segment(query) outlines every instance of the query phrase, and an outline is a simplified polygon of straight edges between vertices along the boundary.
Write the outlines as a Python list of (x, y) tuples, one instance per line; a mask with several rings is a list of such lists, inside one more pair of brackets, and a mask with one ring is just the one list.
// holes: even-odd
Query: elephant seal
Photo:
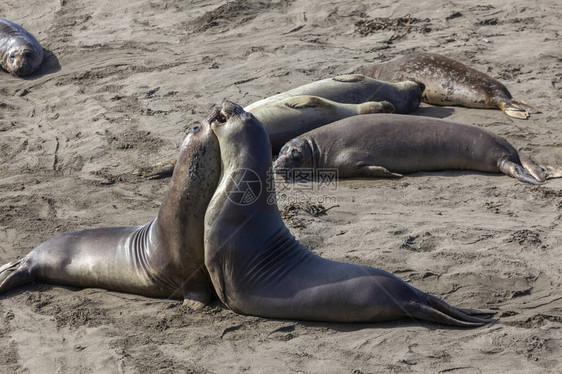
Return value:
[(561, 170), (549, 167), (544, 168), (537, 165), (528, 157), (517, 152), (515, 148), (504, 139), (484, 129), (475, 126), (459, 124), (429, 117), (379, 114), (352, 117), (341, 120), (311, 131), (290, 141), (282, 148), (274, 166), (274, 171), (280, 174), (287, 174), (286, 170), (298, 168), (337, 168), (339, 177), (401, 177), (400, 173), (409, 173), (421, 171), (452, 170), (471, 170), (485, 172), (502, 172), (526, 183), (538, 184), (548, 178), (560, 176)]
[(14, 76), (24, 76), (29, 75), (35, 71), (42, 62), (44, 53), (41, 46), (35, 37), (20, 26), (13, 22), (0, 17), (0, 58), (2, 67)]
[(297, 96), (254, 107), (251, 112), (264, 126), (271, 142), (273, 154), (277, 154), (282, 146), (291, 139), (316, 128), (338, 120), (352, 116), (373, 113), (393, 113), (394, 107), (388, 102), (366, 102), (359, 104), (350, 104), (340, 103), (314, 96)]
[(334, 77), (310, 83), (273, 96), (268, 97), (253, 103), (244, 108), (247, 111), (253, 113), (254, 109), (269, 103), (275, 102), (292, 97), (305, 95), (316, 96), (329, 100), (341, 103), (351, 103), (358, 104), (369, 101), (389, 101), (395, 108), (395, 112), (406, 114), (411, 112), (417, 109), (421, 100), (421, 94), (424, 89), (423, 85), (410, 81), (404, 81), (395, 83), (385, 82), (369, 78), (359, 74), (353, 74)]
[(218, 108), (199, 126), (194, 127), (183, 142), (167, 195), (155, 219), (143, 226), (104, 228), (67, 233), (45, 241), (23, 258), (0, 267), (0, 294), (35, 280), (48, 283), (82, 287), (95, 287), (159, 298), (184, 298), (185, 304), (193, 308), (198, 308), (209, 303), (213, 295), (212, 285), (204, 265), (203, 229), (205, 211), (218, 183), (220, 174), (220, 158), (218, 142), (209, 125), (218, 113)]
[(426, 86), (421, 97), (424, 102), (437, 105), (454, 105), (472, 108), (499, 108), (512, 118), (527, 119), (531, 113), (539, 113), (538, 109), (522, 101), (514, 100), (506, 87), (500, 82), (486, 74), (467, 66), (460, 62), (441, 55), (430, 53), (413, 53), (385, 63), (368, 66), (362, 69), (361, 73), (372, 78), (391, 81), (401, 81), (405, 80), (419, 82)]
[[(381, 322), (409, 317), (457, 326), (481, 326), (490, 320), (469, 315), (437, 298), (414, 288), (390, 273), (369, 267), (331, 261), (315, 255), (300, 244), (291, 234), (284, 224), (275, 201), (275, 188), (265, 189), (271, 165), (271, 151), (267, 133), (260, 122), (250, 113), (233, 103), (226, 101), (222, 103), (221, 114), (210, 124), (219, 141), (222, 164), (221, 179), (205, 215), (205, 263), (216, 291), (222, 302), (234, 311), (243, 314), (265, 317), (338, 322)], [(469, 313), (476, 314), (473, 309)]]

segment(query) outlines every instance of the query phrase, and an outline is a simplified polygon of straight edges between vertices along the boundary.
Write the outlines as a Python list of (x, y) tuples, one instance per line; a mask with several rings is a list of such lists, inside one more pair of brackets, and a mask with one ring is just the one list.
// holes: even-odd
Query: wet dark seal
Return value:
[(68, 233), (50, 239), (38, 246), (23, 258), (0, 267), (0, 294), (34, 280), (47, 283), (83, 287), (96, 287), (160, 298), (183, 298), (186, 305), (197, 308), (209, 303), (214, 293), (204, 263), (203, 235), (204, 213), (218, 183), (220, 174), (220, 158), (218, 142), (209, 125), (209, 121), (213, 121), (218, 112), (214, 110), (207, 121), (193, 128), (183, 142), (167, 195), (155, 219), (143, 226), (92, 229)]
[(254, 116), (235, 104), (225, 101), (222, 105), (221, 114), (211, 125), (219, 141), (222, 164), (221, 179), (205, 215), (205, 262), (218, 296), (232, 310), (239, 313), (264, 317), (339, 322), (378, 322), (408, 318), (414, 318), (457, 326), (481, 326), (490, 320), (474, 316), (477, 311), (463, 311), (449, 305), (442, 300), (414, 288), (390, 273), (374, 268), (326, 260), (312, 253), (296, 241), (284, 224), (279, 212), (272, 189), (264, 189), (247, 204), (240, 204), (230, 198), (231, 193), (252, 188), (245, 181), (245, 171), (252, 170), (264, 186), (271, 166), (271, 154), (268, 136), (262, 125)]

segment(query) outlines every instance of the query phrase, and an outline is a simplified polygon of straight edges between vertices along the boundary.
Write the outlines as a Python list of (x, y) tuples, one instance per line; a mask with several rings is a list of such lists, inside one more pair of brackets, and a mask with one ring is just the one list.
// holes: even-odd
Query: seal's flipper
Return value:
[(453, 307), (442, 300), (429, 294), (423, 293), (421, 295), (421, 300), (413, 302), (405, 308), (408, 315), (422, 320), (462, 327), (479, 327), (491, 322), (491, 320), (487, 318), (482, 318), (464, 313), (463, 311)]
[(339, 82), (351, 83), (358, 82), (365, 80), (365, 76), (361, 74), (351, 74), (347, 75), (344, 75), (333, 77), (332, 80)]
[(546, 166), (544, 166), (542, 167), (545, 172), (545, 178), (547, 179), (558, 178), (562, 178), (562, 168), (558, 167)]
[(524, 168), (526, 170), (537, 180), (540, 182), (544, 182), (546, 178), (546, 175), (544, 169), (538, 165), (528, 156), (524, 154), (519, 153), (519, 157), (521, 164)]
[(520, 165), (516, 164), (513, 162), (505, 159), (501, 159), (498, 163), (499, 170), (505, 174), (517, 179), (518, 180), (530, 184), (539, 185), (541, 182), (536, 179), (529, 173)]
[(482, 317), (489, 314), (484, 314), (480, 317), (476, 317), (475, 309), (470, 309), (471, 313), (470, 314), (466, 313), (462, 310), (454, 307), (450, 305), (444, 301), (430, 294), (424, 293), (423, 298), (431, 307), (454, 318), (464, 321), (478, 323), (486, 323), (490, 322), (489, 318)]
[(400, 178), (404, 176), (401, 174), (392, 172), (382, 166), (374, 165), (368, 163), (363, 161), (357, 162), (357, 167), (359, 170), (361, 177), (371, 177), (375, 178), (377, 177)]
[(500, 99), (497, 104), (499, 108), (503, 111), (509, 116), (515, 118), (522, 119), (526, 119), (532, 114), (536, 113), (540, 113), (539, 109), (531, 105), (518, 100), (510, 99)]
[(316, 96), (297, 96), (285, 101), (284, 105), (290, 108), (298, 109), (311, 107), (315, 108), (320, 107), (326, 107), (331, 106), (330, 102), (326, 100)]
[(143, 177), (147, 179), (156, 179), (170, 177), (173, 173), (174, 168), (177, 161), (178, 160), (174, 159), (170, 161), (161, 162), (151, 166), (147, 167), (140, 168), (133, 171), (132, 174)]
[(199, 310), (209, 304), (209, 301), (202, 301), (195, 298), (191, 297), (191, 295), (184, 295), (183, 306), (185, 306), (193, 310)]
[(497, 312), (490, 310), (483, 310), (471, 308), (457, 308), (458, 310), (467, 315), (472, 316), (479, 316), (477, 317), (488, 319), (497, 314)]
[(395, 107), (391, 103), (387, 101), (375, 102), (377, 101), (370, 101), (359, 104), (358, 114), (361, 115), (361, 114), (380, 113), (392, 113), (395, 111)]
[(0, 267), (0, 294), (25, 284), (33, 282), (33, 278), (27, 267), (20, 266), (22, 259), (15, 261), (11, 262)]

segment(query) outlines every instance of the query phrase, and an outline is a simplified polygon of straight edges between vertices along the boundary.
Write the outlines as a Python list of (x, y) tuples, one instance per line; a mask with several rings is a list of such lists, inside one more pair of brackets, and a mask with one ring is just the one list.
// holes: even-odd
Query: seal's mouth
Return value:
[(228, 120), (226, 116), (222, 113), (221, 108), (217, 107), (214, 107), (206, 120), (207, 123), (217, 125), (221, 125), (225, 124)]
[(244, 111), (242, 107), (228, 100), (224, 99), (221, 105), (221, 108), (220, 113), (224, 119), (225, 122), (229, 120), (231, 118), (239, 115), (244, 113)]

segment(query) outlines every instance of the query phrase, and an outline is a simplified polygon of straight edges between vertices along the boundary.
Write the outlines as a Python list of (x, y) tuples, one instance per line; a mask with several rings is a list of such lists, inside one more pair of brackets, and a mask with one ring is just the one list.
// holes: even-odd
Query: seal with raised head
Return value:
[(472, 108), (499, 108), (509, 116), (525, 120), (530, 114), (539, 112), (538, 108), (519, 100), (515, 100), (504, 85), (492, 77), (453, 59), (438, 54), (428, 53), (412, 53), (400, 58), (384, 63), (367, 66), (361, 70), (361, 73), (372, 78), (397, 82), (407, 80), (422, 83), (425, 87), (422, 94), (422, 100), (427, 103), (437, 105), (454, 105)]
[[(235, 104), (225, 101), (222, 105), (221, 114), (210, 124), (219, 141), (222, 164), (221, 179), (205, 215), (205, 263), (218, 296), (233, 312), (264, 317), (338, 322), (376, 322), (394, 320), (408, 317), (457, 326), (481, 326), (490, 320), (467, 314), (435, 297), (414, 288), (390, 273), (375, 268), (331, 261), (315, 255), (300, 244), (291, 234), (284, 224), (276, 203), (274, 188), (265, 188), (271, 165), (271, 155), (268, 137), (262, 125), (254, 116)], [(477, 314), (472, 310), (467, 313)]]
[(0, 267), (0, 294), (35, 280), (47, 283), (83, 287), (95, 287), (159, 298), (183, 298), (186, 305), (196, 309), (209, 303), (213, 294), (212, 285), (204, 265), (203, 229), (205, 211), (218, 183), (220, 174), (220, 158), (218, 142), (209, 125), (219, 113), (217, 108), (202, 124), (191, 129), (183, 142), (167, 195), (155, 219), (143, 226), (92, 229), (64, 234), (45, 241), (23, 258)]
[(251, 112), (264, 126), (271, 142), (273, 154), (277, 154), (282, 146), (291, 139), (314, 129), (335, 121), (352, 116), (365, 114), (380, 113), (393, 113), (394, 107), (388, 102), (366, 102), (359, 104), (350, 104), (340, 103), (314, 96), (299, 96), (268, 103), (253, 108)]
[(562, 176), (562, 169), (538, 166), (527, 156), (520, 153), (506, 140), (480, 127), (455, 123), (429, 117), (379, 114), (352, 117), (341, 120), (311, 131), (292, 140), (282, 147), (279, 156), (274, 165), (274, 171), (280, 174), (288, 174), (286, 170), (304, 168), (337, 168), (339, 177), (401, 177), (400, 173), (410, 173), (422, 171), (455, 170), (469, 170), (485, 172), (502, 172), (526, 183), (538, 184), (548, 178)]
[(316, 96), (333, 101), (341, 103), (345, 103), (358, 104), (369, 101), (389, 101), (394, 107), (396, 113), (400, 113), (407, 114), (417, 109), (421, 100), (421, 94), (424, 89), (423, 84), (416, 83), (412, 81), (404, 81), (395, 83), (382, 81), (374, 79), (358, 74), (344, 75), (317, 81), (271, 96), (253, 103), (244, 108), (247, 111), (253, 113), (254, 109), (266, 104), (297, 96), (309, 95), (310, 96)]
[(43, 60), (44, 53), (42, 47), (34, 36), (23, 28), (15, 23), (0, 17), (0, 59), (2, 67), (14, 76), (25, 76), (34, 72), (39, 66)]

